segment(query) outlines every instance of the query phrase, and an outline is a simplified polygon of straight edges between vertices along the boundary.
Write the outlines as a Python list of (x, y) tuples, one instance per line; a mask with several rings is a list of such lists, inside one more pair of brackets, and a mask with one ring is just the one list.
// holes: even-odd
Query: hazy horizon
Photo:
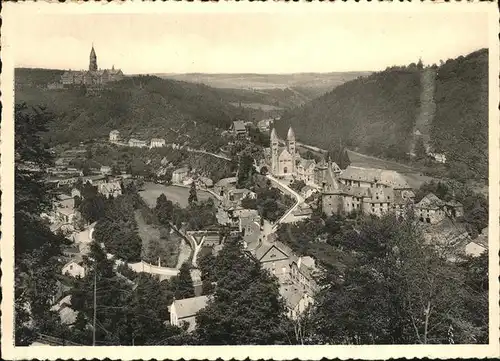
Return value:
[(13, 50), (16, 67), (22, 68), (69, 69), (79, 70), (88, 68), (90, 49), (94, 43), (99, 68), (105, 69), (114, 66), (127, 74), (280, 74), (367, 72), (381, 71), (388, 67), (416, 63), (421, 57), (424, 64), (432, 64), (488, 47), (487, 17), (485, 13), (447, 13), (445, 22), (442, 13), (430, 12), (404, 13), (358, 13), (312, 12), (306, 17), (293, 13), (230, 13), (108, 14), (42, 14), (18, 11), (15, 19), (16, 45)]

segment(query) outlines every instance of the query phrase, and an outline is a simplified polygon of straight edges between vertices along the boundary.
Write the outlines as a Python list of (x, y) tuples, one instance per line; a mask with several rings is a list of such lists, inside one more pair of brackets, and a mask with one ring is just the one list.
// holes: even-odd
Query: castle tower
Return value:
[(292, 127), (290, 127), (288, 131), (287, 138), (288, 150), (292, 157), (292, 168), (290, 172), (290, 173), (295, 174), (295, 170), (296, 164), (295, 165), (296, 157), (296, 146), (295, 135)]
[(271, 173), (273, 174), (277, 174), (278, 172), (278, 163), (279, 165), (278, 158), (278, 152), (279, 144), (277, 135), (275, 129), (273, 128), (271, 132), (270, 138), (271, 152)]
[(97, 59), (95, 51), (93, 46), (92, 44), (92, 48), (90, 54), (89, 71), (96, 71), (98, 70), (97, 63)]

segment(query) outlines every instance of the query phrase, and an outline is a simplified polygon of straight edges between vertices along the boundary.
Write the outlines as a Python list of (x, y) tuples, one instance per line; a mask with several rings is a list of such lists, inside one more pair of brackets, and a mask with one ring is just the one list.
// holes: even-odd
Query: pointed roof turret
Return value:
[(270, 135), (271, 140), (276, 140), (278, 139), (275, 128), (273, 128), (271, 132), (271, 137)]
[(288, 131), (287, 138), (287, 139), (291, 140), (289, 139), (295, 139), (295, 135), (292, 127), (290, 127)]

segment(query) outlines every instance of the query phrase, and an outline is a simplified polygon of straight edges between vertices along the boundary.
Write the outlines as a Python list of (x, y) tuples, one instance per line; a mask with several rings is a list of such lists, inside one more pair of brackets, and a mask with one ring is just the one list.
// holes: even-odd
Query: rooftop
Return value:
[(206, 307), (208, 300), (208, 296), (200, 296), (198, 297), (194, 297), (185, 299), (175, 300), (171, 305), (175, 305), (175, 309), (177, 314), (178, 319), (180, 319), (194, 316), (202, 309)]
[(189, 169), (187, 167), (183, 167), (178, 169), (177, 169), (173, 171), (174, 175), (176, 173), (185, 173), (189, 172)]
[(245, 123), (243, 121), (239, 120), (237, 121), (233, 121), (233, 129), (236, 131), (246, 131)]
[(444, 202), (435, 195), (433, 193), (429, 193), (423, 198), (415, 205), (416, 208), (431, 209), (437, 209), (444, 206), (446, 202)]
[(391, 170), (380, 169), (370, 168), (365, 168), (354, 166), (348, 166), (347, 169), (342, 172), (339, 177), (342, 179), (367, 182), (374, 183), (378, 183), (398, 189), (411, 189), (411, 188), (406, 180), (402, 175), (395, 171)]

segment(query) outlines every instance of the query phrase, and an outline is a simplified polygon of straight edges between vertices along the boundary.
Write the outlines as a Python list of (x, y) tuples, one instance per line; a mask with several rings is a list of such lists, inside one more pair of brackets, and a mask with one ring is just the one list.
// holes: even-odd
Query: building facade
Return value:
[(102, 70), (98, 68), (96, 53), (93, 46), (92, 46), (89, 59), (89, 66), (88, 71), (83, 70), (81, 71), (75, 71), (69, 70), (63, 73), (61, 77), (61, 83), (66, 86), (75, 85), (97, 86), (106, 84), (107, 83), (122, 80), (124, 76), (123, 72), (119, 69), (115, 69), (114, 66), (110, 69), (106, 69)]
[(176, 300), (169, 306), (170, 320), (170, 324), (174, 326), (182, 327), (184, 323), (187, 323), (187, 332), (192, 332), (196, 327), (196, 314), (201, 310), (206, 307), (208, 300), (208, 296), (201, 296), (184, 299)]
[(112, 143), (116, 143), (120, 141), (120, 132), (117, 130), (112, 130), (109, 135), (109, 141)]
[(290, 126), (287, 136), (287, 143), (285, 147), (279, 147), (279, 141), (275, 129), (273, 128), (270, 138), (271, 150), (271, 173), (276, 176), (292, 176), (296, 175), (295, 163), (296, 159), (296, 148), (295, 135), (293, 130)]
[(159, 138), (152, 138), (150, 144), (150, 148), (156, 148), (165, 147), (166, 144), (165, 139)]
[(140, 140), (134, 138), (130, 138), (128, 143), (129, 147), (134, 147), (143, 148), (147, 147), (147, 145), (146, 141)]

